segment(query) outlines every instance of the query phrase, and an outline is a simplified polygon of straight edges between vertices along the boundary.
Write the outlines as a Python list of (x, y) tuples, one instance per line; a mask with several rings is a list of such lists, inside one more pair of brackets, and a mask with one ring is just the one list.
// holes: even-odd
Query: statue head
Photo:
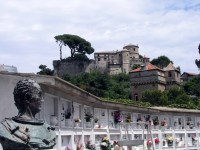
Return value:
[(15, 104), (20, 113), (27, 110), (27, 108), (30, 109), (31, 113), (35, 114), (39, 112), (41, 109), (41, 105), (43, 101), (42, 92), (42, 91), (38, 83), (37, 83), (32, 79), (23, 79), (25, 80), (20, 80), (16, 85), (14, 89), (13, 95), (14, 93), (14, 98)]

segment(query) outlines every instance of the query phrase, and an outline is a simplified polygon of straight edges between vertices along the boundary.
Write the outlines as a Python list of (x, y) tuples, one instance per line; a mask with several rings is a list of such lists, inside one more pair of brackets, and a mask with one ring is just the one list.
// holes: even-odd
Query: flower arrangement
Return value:
[(115, 111), (114, 114), (114, 119), (115, 123), (118, 123), (123, 122), (123, 118), (120, 111)]
[(66, 146), (66, 150), (73, 150), (68, 146)]
[(152, 145), (152, 141), (151, 140), (147, 140), (147, 148), (150, 148)]
[(161, 126), (165, 126), (166, 128), (167, 124), (165, 121), (164, 121), (161, 121)]
[(181, 146), (185, 147), (186, 145), (184, 142)]
[(126, 117), (126, 122), (128, 123), (132, 122), (131, 115), (129, 113)]
[(153, 126), (153, 121), (151, 120), (149, 120), (149, 125), (152, 126)]
[(115, 150), (119, 150), (122, 146), (116, 141), (114, 141), (113, 144)]
[(192, 135), (192, 140), (195, 141), (197, 141), (197, 137), (194, 135), (193, 137)]
[(139, 119), (138, 117), (137, 122), (142, 122), (143, 121), (140, 117)]
[(167, 141), (173, 141), (174, 139), (172, 135), (168, 135), (166, 138)]
[(65, 119), (70, 119), (71, 115), (71, 109), (69, 108), (65, 111), (64, 116), (65, 114)]
[(80, 124), (81, 120), (77, 118), (73, 120), (76, 122), (79, 122)]
[(108, 137), (104, 137), (101, 142), (100, 145), (100, 146), (102, 150), (106, 149), (107, 150), (107, 149), (112, 147), (110, 142), (109, 141)]
[(174, 141), (177, 143), (181, 142), (180, 141), (180, 139), (178, 138)]
[(154, 126), (160, 125), (159, 124), (159, 122), (158, 117), (156, 117), (152, 119), (153, 121)]
[(96, 148), (95, 149), (95, 144), (91, 144), (91, 141), (89, 139), (86, 143), (86, 148), (91, 150), (95, 150)]
[(158, 137), (155, 138), (155, 143), (158, 144), (160, 143), (160, 139), (159, 141)]
[(93, 117), (94, 116), (90, 113), (88, 112), (84, 114), (86, 115), (85, 116), (86, 122), (91, 122), (91, 120)]
[(84, 146), (82, 142), (80, 142), (80, 141), (76, 143), (76, 150), (84, 150)]
[(96, 117), (95, 119), (94, 119), (95, 124), (96, 123), (100, 120)]

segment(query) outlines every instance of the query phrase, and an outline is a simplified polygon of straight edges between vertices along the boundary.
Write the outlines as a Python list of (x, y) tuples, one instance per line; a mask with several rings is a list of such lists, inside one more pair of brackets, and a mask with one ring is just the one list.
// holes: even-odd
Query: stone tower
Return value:
[(127, 73), (131, 70), (129, 70), (130, 60), (130, 54), (129, 56), (130, 51), (126, 49), (124, 49), (121, 51), (122, 57), (121, 56), (122, 61), (121, 59), (122, 64), (121, 68), (123, 73)]
[(132, 43), (131, 43), (126, 46), (122, 48), (125, 49), (126, 49), (130, 51), (130, 57), (129, 55), (130, 59), (133, 58), (139, 58), (139, 47), (137, 45), (133, 45)]

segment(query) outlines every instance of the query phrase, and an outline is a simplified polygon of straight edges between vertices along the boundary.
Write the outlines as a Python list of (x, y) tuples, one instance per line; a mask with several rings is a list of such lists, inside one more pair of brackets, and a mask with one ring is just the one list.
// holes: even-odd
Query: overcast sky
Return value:
[[(115, 50), (122, 50), (123, 46), (130, 43), (139, 45), (139, 51), (141, 55), (146, 55), (152, 59), (162, 55), (165, 55), (173, 61), (175, 67), (180, 66), (182, 72), (189, 72), (200, 73), (195, 64), (195, 59), (200, 59), (198, 52), (198, 46), (200, 42), (200, 0), (94, 0), (50, 0), (46, 1), (34, 0), (29, 1), (27, 0), (11, 0), (7, 1), (0, 1), (0, 64), (13, 65), (17, 67), (19, 72), (30, 73), (35, 73), (39, 71), (38, 65), (43, 64), (52, 69), (52, 60), (59, 60), (59, 47), (53, 36), (65, 34), (73, 34), (84, 38), (91, 43), (96, 52)], [(70, 56), (69, 48), (63, 47), (63, 58)], [(92, 53), (90, 59), (94, 58)]]

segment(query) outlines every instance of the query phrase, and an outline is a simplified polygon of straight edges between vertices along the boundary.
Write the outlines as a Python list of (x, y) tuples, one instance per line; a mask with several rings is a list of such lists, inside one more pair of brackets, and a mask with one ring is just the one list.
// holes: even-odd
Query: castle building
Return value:
[(95, 63), (95, 69), (103, 73), (105, 72), (111, 75), (122, 73), (129, 73), (129, 72), (135, 64), (142, 65), (149, 61), (149, 58), (147, 57), (140, 58), (139, 55), (139, 47), (138, 45), (134, 45), (130, 43), (129, 45), (123, 47), (123, 50), (109, 51), (102, 52), (98, 52), (94, 53)]
[(142, 96), (142, 92), (148, 90), (160, 90), (162, 91), (170, 89), (173, 86), (179, 86), (180, 84), (180, 71), (174, 67), (172, 63), (169, 63), (167, 67), (162, 69), (155, 66), (150, 63), (146, 63), (146, 64), (134, 70), (130, 71), (130, 81), (132, 92), (132, 99), (138, 101), (140, 100)]
[(72, 75), (76, 75), (85, 72), (90, 72), (94, 70), (96, 70), (102, 73), (107, 73), (111, 75), (122, 73), (126, 73), (128, 74), (132, 69), (134, 65), (143, 65), (148, 62), (150, 61), (148, 57), (145, 56), (143, 57), (139, 55), (139, 47), (138, 45), (134, 45), (130, 43), (129, 45), (123, 47), (123, 50), (106, 51), (102, 52), (95, 52), (94, 55), (94, 59), (96, 60), (89, 62), (91, 63), (85, 62), (81, 62), (82, 65), (78, 65), (81, 63), (77, 61), (72, 62), (68, 62), (64, 61), (56, 60), (53, 61), (54, 71), (54, 75), (57, 76), (61, 77), (65, 74), (68, 73)]
[(199, 74), (187, 72), (184, 72), (181, 76), (181, 82), (183, 83), (187, 82), (192, 78), (198, 75)]

